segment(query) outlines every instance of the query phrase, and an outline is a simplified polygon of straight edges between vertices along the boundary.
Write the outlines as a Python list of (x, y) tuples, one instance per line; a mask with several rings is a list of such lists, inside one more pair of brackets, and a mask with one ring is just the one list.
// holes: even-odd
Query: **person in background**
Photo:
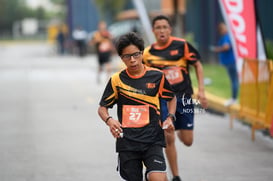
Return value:
[(113, 52), (114, 46), (113, 48), (112, 37), (110, 33), (107, 29), (107, 26), (105, 22), (104, 21), (100, 21), (98, 25), (98, 31), (95, 32), (92, 39), (90, 43), (90, 45), (95, 45), (96, 52), (98, 60), (98, 65), (97, 82), (100, 83), (101, 75), (102, 72), (105, 65), (106, 73), (107, 71), (107, 75), (108, 79), (110, 77), (112, 72), (111, 61), (111, 56)]
[[(118, 170), (123, 180), (134, 181), (143, 181), (143, 163), (146, 168), (145, 176), (148, 181), (167, 181), (166, 166), (163, 150), (165, 145), (164, 128), (168, 133), (175, 129), (173, 124), (176, 105), (176, 98), (170, 86), (163, 73), (157, 69), (151, 68), (146, 66), (142, 63), (143, 59), (142, 53), (144, 49), (144, 40), (134, 32), (130, 32), (120, 37), (115, 44), (117, 52), (126, 66), (126, 68), (112, 75), (103, 93), (98, 110), (98, 113), (101, 118), (109, 127), (109, 129), (116, 141), (116, 150), (118, 153)], [(162, 124), (160, 120), (160, 107), (159, 98), (165, 99), (168, 103), (168, 115)], [(113, 107), (117, 103), (117, 120), (109, 114), (108, 109)]]
[(65, 42), (66, 36), (61, 27), (59, 27), (58, 32), (56, 37), (57, 45), (57, 50), (58, 54), (63, 55), (65, 52)]
[(239, 86), (239, 80), (236, 65), (236, 61), (232, 46), (232, 45), (228, 32), (227, 28), (225, 24), (225, 23), (222, 22), (218, 24), (218, 29), (219, 33), (221, 36), (218, 42), (218, 45), (214, 47), (212, 45), (211, 50), (214, 52), (219, 53), (219, 58), (220, 62), (225, 68), (228, 74), (231, 84), (231, 89), (232, 95), (230, 99), (225, 102), (225, 106), (229, 106), (233, 104), (237, 103), (238, 92)]
[(80, 26), (79, 26), (73, 31), (72, 36), (75, 42), (75, 44), (77, 48), (78, 55), (81, 57), (85, 56), (87, 52), (86, 45), (87, 36), (87, 32)]
[[(193, 142), (194, 116), (194, 105), (195, 103), (192, 98), (193, 90), (189, 73), (189, 68), (190, 66), (194, 67), (197, 76), (198, 84), (198, 89), (197, 98), (203, 108), (207, 108), (207, 101), (205, 95), (203, 79), (203, 70), (201, 62), (199, 60), (200, 56), (197, 50), (189, 43), (185, 40), (180, 38), (171, 36), (172, 30), (171, 23), (168, 17), (162, 15), (158, 15), (152, 21), (152, 27), (156, 40), (156, 42), (146, 48), (145, 47), (143, 58), (145, 64), (149, 66), (161, 69), (164, 73), (176, 95), (177, 99), (176, 120), (174, 123), (178, 138), (187, 146), (191, 146)], [(175, 142), (175, 131), (165, 134), (167, 143), (167, 146), (165, 150), (173, 176), (172, 181), (180, 181), (181, 179), (179, 175)], [(165, 120), (168, 114), (166, 101), (161, 100), (161, 119)]]

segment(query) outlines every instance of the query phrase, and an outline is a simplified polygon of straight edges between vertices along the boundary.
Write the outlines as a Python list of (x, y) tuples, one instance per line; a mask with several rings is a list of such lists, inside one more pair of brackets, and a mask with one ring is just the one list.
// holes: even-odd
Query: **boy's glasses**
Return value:
[(135, 58), (139, 58), (142, 54), (142, 51), (138, 51), (140, 52), (136, 52), (132, 54), (125, 54), (120, 56), (122, 60), (126, 61), (131, 60), (131, 57)]

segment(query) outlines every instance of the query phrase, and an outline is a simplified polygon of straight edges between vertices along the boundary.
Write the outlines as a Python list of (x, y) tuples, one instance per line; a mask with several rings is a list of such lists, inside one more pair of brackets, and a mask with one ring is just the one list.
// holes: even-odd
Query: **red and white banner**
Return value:
[(261, 61), (266, 61), (266, 56), (265, 52), (263, 39), (261, 33), (260, 27), (258, 22), (255, 10), (255, 0), (219, 0), (219, 2), (226, 25), (227, 24), (233, 45), (234, 50), (237, 60), (238, 70), (240, 73), (242, 64), (242, 59), (245, 58), (257, 59)]

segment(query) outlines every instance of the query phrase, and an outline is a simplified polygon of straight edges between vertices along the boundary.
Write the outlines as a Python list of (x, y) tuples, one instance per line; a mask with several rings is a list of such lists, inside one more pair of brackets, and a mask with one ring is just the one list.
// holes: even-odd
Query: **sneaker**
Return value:
[(224, 103), (224, 107), (225, 105), (226, 107), (232, 105), (232, 104), (236, 104), (237, 102), (237, 100), (232, 98), (228, 100)]
[(174, 176), (172, 180), (173, 181), (182, 181), (179, 176)]

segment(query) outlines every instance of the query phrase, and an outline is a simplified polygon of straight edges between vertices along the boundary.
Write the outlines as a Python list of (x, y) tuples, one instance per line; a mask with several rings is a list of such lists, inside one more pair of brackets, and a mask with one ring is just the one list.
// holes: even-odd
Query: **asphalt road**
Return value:
[[(107, 79), (104, 74), (102, 84), (97, 84), (96, 79), (97, 63), (95, 57), (91, 55), (81, 58), (74, 56), (57, 56), (53, 47), (46, 44), (22, 43), (20, 44), (0, 44), (0, 181), (103, 181), (107, 180), (116, 181), (120, 180), (116, 171), (117, 157), (115, 150), (115, 141), (112, 137), (107, 127), (99, 118), (97, 114), (98, 103)], [(273, 140), (260, 133), (256, 133), (256, 141), (252, 143), (250, 128), (235, 120), (233, 131), (229, 129), (229, 117), (211, 114), (203, 110), (197, 111), (195, 122), (195, 141), (192, 147), (185, 147), (177, 139), (177, 147), (179, 155), (179, 164), (181, 175), (184, 181), (273, 181)], [(113, 63), (116, 68), (120, 67), (120, 62), (116, 58)], [(111, 113), (115, 116), (115, 109)]]

